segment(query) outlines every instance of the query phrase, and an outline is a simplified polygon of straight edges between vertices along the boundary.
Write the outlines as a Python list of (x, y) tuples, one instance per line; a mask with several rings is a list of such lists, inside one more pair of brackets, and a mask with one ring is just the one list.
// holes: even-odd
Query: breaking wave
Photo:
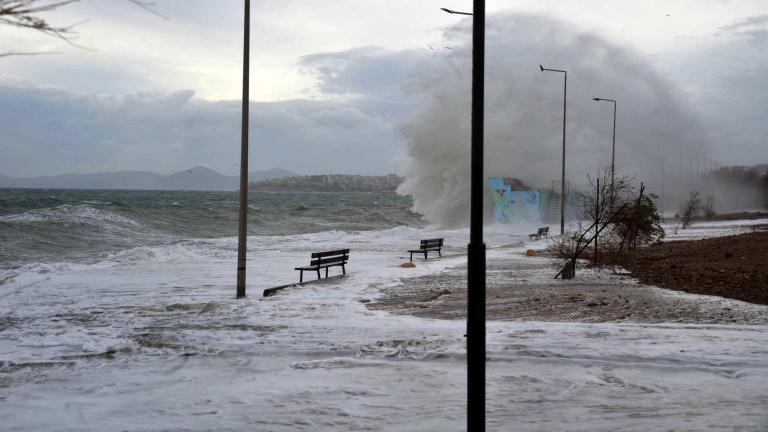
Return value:
[[(618, 99), (616, 157), (616, 173), (643, 177), (652, 192), (659, 192), (662, 162), (685, 149), (699, 148), (705, 142), (704, 135), (693, 115), (676, 101), (676, 90), (663, 80), (650, 64), (630, 49), (617, 46), (564, 22), (531, 15), (489, 14), (486, 33), (485, 167), (487, 176), (515, 177), (536, 188), (548, 188), (561, 178), (563, 75), (558, 73), (541, 73), (539, 66), (568, 70), (567, 158), (566, 179), (577, 188), (586, 181), (586, 175), (610, 164), (612, 121), (612, 105), (593, 101), (595, 97)], [(405, 181), (397, 192), (414, 197), (414, 210), (431, 222), (449, 226), (465, 226), (469, 216), (471, 41), (471, 18), (445, 31), (444, 49), (435, 53), (430, 67), (420, 68), (407, 88), (419, 99), (420, 105), (401, 125), (400, 129), (407, 141), (408, 162)]]
[[(103, 260), (110, 263), (194, 261), (219, 249), (203, 243), (237, 236), (238, 193), (221, 192), (20, 190), (0, 190), (0, 261), (0, 269), (19, 268), (34, 263), (92, 263)], [(360, 231), (385, 229), (397, 226), (422, 224), (421, 217), (410, 211), (411, 199), (392, 194), (384, 195), (353, 193), (252, 193), (249, 200), (253, 207), (249, 214), (249, 235), (266, 236), (281, 236), (332, 231)]]

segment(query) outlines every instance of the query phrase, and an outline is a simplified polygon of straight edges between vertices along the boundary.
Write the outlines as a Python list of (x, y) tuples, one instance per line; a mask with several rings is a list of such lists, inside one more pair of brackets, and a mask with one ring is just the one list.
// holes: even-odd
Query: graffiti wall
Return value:
[(540, 193), (537, 191), (515, 191), (510, 184), (512, 179), (508, 179), (497, 177), (488, 178), (488, 183), (494, 206), (494, 218), (496, 222), (505, 223), (537, 222), (541, 221), (540, 207)]

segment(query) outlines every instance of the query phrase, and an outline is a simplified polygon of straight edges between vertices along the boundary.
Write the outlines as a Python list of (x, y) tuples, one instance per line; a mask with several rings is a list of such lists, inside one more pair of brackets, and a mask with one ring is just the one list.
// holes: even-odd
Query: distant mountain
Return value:
[[(0, 175), (0, 188), (35, 188), (68, 189), (122, 189), (145, 190), (207, 190), (211, 191), (234, 190), (239, 189), (239, 177), (224, 175), (205, 167), (195, 167), (190, 169), (167, 175), (161, 175), (156, 173), (141, 171), (127, 171), (91, 174), (71, 174), (25, 178), (13, 178)], [(283, 169), (271, 169), (264, 171), (257, 171), (249, 173), (249, 181), (261, 181), (297, 175)]]

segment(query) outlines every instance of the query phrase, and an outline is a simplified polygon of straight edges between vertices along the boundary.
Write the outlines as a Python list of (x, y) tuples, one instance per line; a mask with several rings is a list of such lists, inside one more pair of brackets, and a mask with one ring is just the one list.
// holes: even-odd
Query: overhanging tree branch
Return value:
[(69, 38), (73, 33), (73, 29), (76, 25), (66, 26), (53, 26), (47, 20), (35, 15), (45, 12), (51, 11), (72, 3), (78, 2), (80, 0), (66, 0), (51, 2), (47, 2), (43, 0), (0, 0), (0, 24), (4, 24), (17, 27), (31, 29), (39, 31), (50, 36), (57, 37), (69, 42)]
[[(74, 42), (73, 38), (76, 34), (74, 28), (84, 22), (82, 22), (67, 26), (59, 26), (53, 25), (39, 15), (79, 1), (81, 0), (0, 0), (0, 24), (29, 29), (36, 30), (47, 35), (61, 39), (71, 45), (83, 49), (89, 49)], [(154, 2), (139, 0), (125, 0), (163, 19), (168, 20), (167, 17), (154, 10)], [(52, 52), (19, 52), (11, 50), (4, 53), (0, 53), (0, 57), (5, 57), (17, 55), (33, 55), (48, 54)]]
[(61, 54), (57, 51), (49, 51), (29, 52), (9, 51), (0, 53), (0, 58), (4, 57), (15, 56), (31, 56), (42, 55)]

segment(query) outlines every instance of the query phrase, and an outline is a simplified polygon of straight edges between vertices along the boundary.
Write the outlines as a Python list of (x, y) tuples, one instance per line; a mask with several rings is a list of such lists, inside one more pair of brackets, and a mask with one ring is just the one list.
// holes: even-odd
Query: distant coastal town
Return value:
[(391, 174), (384, 176), (344, 175), (314, 175), (294, 176), (251, 182), (249, 186), (251, 190), (273, 192), (280, 191), (303, 192), (364, 192), (393, 193), (403, 181), (402, 177)]

